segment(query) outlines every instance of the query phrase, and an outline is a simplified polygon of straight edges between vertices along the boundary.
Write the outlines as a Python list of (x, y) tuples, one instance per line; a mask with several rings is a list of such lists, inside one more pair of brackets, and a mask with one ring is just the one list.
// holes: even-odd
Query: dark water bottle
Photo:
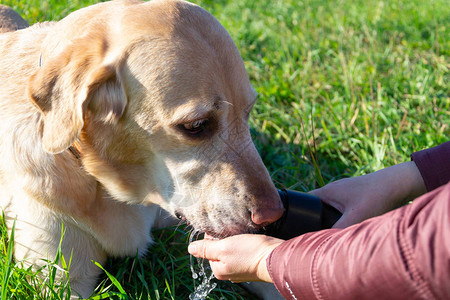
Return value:
[(331, 228), (342, 215), (340, 212), (333, 207), (323, 202), (316, 196), (309, 194), (285, 189), (278, 191), (285, 209), (285, 211), (281, 218), (275, 222), (265, 227), (262, 233), (271, 236), (287, 240), (305, 233), (325, 229)]

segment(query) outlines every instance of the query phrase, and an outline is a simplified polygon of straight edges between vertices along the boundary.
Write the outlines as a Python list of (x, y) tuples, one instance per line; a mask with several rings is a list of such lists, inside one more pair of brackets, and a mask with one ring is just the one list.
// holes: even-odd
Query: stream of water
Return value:
[[(211, 282), (214, 276), (207, 260), (199, 258), (194, 259), (194, 258), (191, 254), (190, 259), (190, 266), (192, 274), (194, 281), (194, 292), (190, 294), (189, 299), (192, 300), (202, 300), (206, 299), (207, 295), (217, 286), (217, 283)], [(199, 233), (194, 231), (190, 234), (189, 243), (198, 237)], [(200, 279), (200, 284), (195, 287), (195, 282)]]

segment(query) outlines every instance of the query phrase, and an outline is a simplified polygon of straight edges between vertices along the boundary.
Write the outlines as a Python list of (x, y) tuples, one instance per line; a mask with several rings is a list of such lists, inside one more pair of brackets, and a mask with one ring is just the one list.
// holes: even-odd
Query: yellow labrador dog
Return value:
[(15, 257), (39, 265), (42, 258), (54, 258), (61, 236), (61, 223), (65, 230), (61, 248), (65, 256), (73, 255), (70, 276), (72, 288), (83, 297), (88, 297), (94, 288), (99, 270), (90, 260), (103, 263), (108, 256), (143, 255), (151, 242), (150, 230), (157, 220), (160, 206), (174, 215), (190, 223), (194, 228), (218, 237), (254, 231), (281, 216), (282, 208), (277, 192), (251, 140), (248, 125), (248, 115), (256, 98), (238, 51), (229, 35), (216, 19), (203, 9), (187, 2), (171, 0), (143, 2), (127, 0), (101, 3), (72, 13), (61, 21), (39, 24), (20, 30), (0, 34), (0, 202), (10, 229), (15, 219)]

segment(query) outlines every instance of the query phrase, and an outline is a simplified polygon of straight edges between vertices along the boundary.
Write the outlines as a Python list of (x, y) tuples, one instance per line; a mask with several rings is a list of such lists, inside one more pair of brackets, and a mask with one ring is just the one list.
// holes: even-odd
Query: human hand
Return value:
[(426, 192), (425, 185), (418, 169), (414, 162), (410, 161), (396, 165), (362, 176), (342, 179), (328, 184), (321, 188), (311, 191), (310, 193), (317, 196), (343, 213), (343, 216), (335, 223), (334, 228), (344, 228), (362, 221), (369, 218), (380, 215), (399, 207), (405, 204)]
[(233, 236), (220, 240), (214, 240), (207, 238), (203, 240), (192, 242), (188, 248), (189, 253), (194, 256), (208, 259), (212, 270), (216, 278), (220, 280), (229, 280), (233, 282), (256, 281), (261, 281), (272, 282), (266, 266), (266, 259), (273, 249), (285, 241), (283, 240), (263, 235), (251, 234), (242, 234)]

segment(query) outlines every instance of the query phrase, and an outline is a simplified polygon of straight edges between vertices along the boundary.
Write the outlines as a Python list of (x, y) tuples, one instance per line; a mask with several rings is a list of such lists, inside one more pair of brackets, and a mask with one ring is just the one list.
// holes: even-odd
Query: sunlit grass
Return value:
[[(449, 83), (450, 53), (450, 7), (445, 0), (421, 1), (417, 0), (381, 1), (369, 0), (341, 1), (308, 0), (260, 1), (203, 0), (196, 1), (217, 17), (230, 33), (240, 50), (252, 82), (260, 98), (251, 116), (251, 130), (257, 147), (277, 186), (307, 191), (341, 177), (361, 175), (394, 164), (409, 160), (410, 153), (450, 140), (450, 87)], [(103, 267), (109, 274), (100, 279), (94, 300), (114, 296), (118, 299), (186, 299), (193, 290), (194, 283), (190, 273), (187, 251), (187, 235), (181, 228), (154, 231), (156, 243), (144, 259), (112, 259)], [(2, 285), (2, 299), (58, 299), (71, 287), (66, 283), (54, 283), (51, 294), (39, 286), (45, 283), (30, 269), (12, 260), (10, 239), (2, 226), (0, 281)], [(39, 21), (60, 19), (75, 9), (94, 3), (88, 0), (68, 1), (6, 0), (1, 3), (14, 7), (31, 23)], [(242, 288), (228, 283), (220, 283), (211, 295), (212, 299), (250, 299)], [(49, 262), (49, 267), (54, 267), (54, 262)]]

